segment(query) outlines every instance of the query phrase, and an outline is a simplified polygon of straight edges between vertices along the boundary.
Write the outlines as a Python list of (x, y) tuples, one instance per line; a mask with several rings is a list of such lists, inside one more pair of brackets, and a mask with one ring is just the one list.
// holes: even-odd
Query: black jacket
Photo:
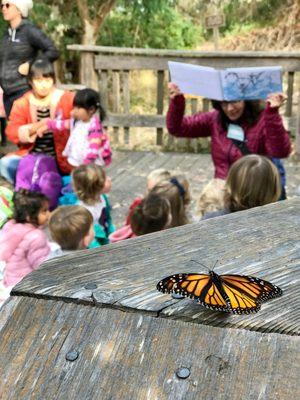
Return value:
[(59, 54), (51, 39), (46, 36), (42, 31), (26, 19), (25, 18), (15, 30), (9, 29), (4, 34), (0, 48), (0, 84), (5, 94), (9, 95), (20, 90), (29, 89), (28, 81), (26, 76), (21, 75), (18, 71), (19, 66), (23, 63), (33, 61), (38, 55), (42, 55), (47, 58), (52, 62), (56, 60), (59, 56)]

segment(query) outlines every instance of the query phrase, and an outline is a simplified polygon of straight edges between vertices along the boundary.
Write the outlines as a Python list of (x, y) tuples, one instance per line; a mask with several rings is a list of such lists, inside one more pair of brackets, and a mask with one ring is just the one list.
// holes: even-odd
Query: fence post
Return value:
[[(123, 72), (122, 80), (123, 98), (124, 109), (123, 111), (126, 115), (130, 114), (130, 74), (128, 70), (124, 71)], [(125, 144), (129, 144), (130, 140), (130, 134), (129, 127), (124, 126), (124, 142)]]
[(298, 98), (297, 117), (296, 135), (295, 146), (295, 160), (299, 161), (300, 159), (300, 89), (299, 87)]
[(288, 74), (288, 80), (287, 97), (288, 95), (286, 106), (286, 110), (285, 114), (287, 117), (291, 117), (292, 113), (293, 100), (293, 96), (294, 78), (294, 72), (289, 71)]
[[(113, 110), (112, 108), (113, 113), (119, 113), (120, 111), (120, 74), (117, 70), (112, 72), (113, 76), (113, 88), (112, 93), (113, 91)], [(113, 135), (115, 143), (119, 143), (119, 128), (117, 127), (113, 127)]]
[(97, 74), (94, 67), (94, 52), (90, 52), (88, 51), (86, 52), (82, 52), (80, 56), (80, 83), (84, 85), (89, 88), (93, 88), (93, 89), (97, 90), (98, 86), (98, 79)]
[[(165, 74), (164, 70), (161, 70), (157, 72), (157, 114), (163, 114), (164, 98), (164, 80)], [(163, 143), (163, 128), (157, 128), (157, 137), (156, 144), (158, 145), (162, 145)]]

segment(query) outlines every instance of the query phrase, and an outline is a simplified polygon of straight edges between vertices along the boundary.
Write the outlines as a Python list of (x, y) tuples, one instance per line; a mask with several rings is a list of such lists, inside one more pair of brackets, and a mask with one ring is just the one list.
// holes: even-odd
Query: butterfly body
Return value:
[(164, 293), (175, 293), (195, 300), (205, 307), (217, 311), (228, 312), (236, 314), (248, 314), (259, 310), (262, 302), (281, 295), (282, 293), (281, 289), (267, 281), (252, 276), (236, 275), (219, 275), (210, 270), (209, 274), (189, 273), (176, 274), (165, 278), (157, 283), (157, 289)]

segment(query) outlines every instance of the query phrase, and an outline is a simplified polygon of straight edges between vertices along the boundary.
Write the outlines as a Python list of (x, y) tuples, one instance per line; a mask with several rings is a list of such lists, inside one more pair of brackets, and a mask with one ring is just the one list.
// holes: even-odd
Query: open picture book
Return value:
[(182, 93), (202, 96), (211, 99), (222, 101), (266, 99), (270, 93), (282, 92), (282, 67), (278, 66), (272, 67), (227, 68), (220, 70), (214, 68), (170, 61), (168, 62), (171, 78), (171, 82), (175, 83), (180, 89)]

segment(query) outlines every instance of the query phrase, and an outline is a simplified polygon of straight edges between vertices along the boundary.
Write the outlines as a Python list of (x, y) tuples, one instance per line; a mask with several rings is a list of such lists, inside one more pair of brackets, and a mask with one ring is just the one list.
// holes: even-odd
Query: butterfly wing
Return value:
[(195, 300), (205, 307), (214, 310), (219, 311), (230, 312), (236, 314), (248, 314), (259, 310), (262, 302), (272, 298), (280, 296), (282, 293), (281, 289), (267, 281), (252, 276), (234, 275), (219, 275), (211, 271), (211, 274), (186, 273), (173, 275), (165, 278), (157, 283), (157, 289), (164, 293), (175, 293)]
[(282, 290), (278, 287), (269, 282), (256, 277), (239, 275), (221, 275), (220, 278), (223, 284), (225, 284), (233, 289), (235, 289), (257, 301), (262, 302), (282, 295)]
[(228, 306), (224, 298), (214, 282), (213, 281), (211, 275), (194, 273), (182, 274), (178, 274), (167, 277), (157, 283), (157, 289), (164, 293), (175, 293), (195, 300), (205, 307), (213, 310), (229, 312), (231, 311)]

